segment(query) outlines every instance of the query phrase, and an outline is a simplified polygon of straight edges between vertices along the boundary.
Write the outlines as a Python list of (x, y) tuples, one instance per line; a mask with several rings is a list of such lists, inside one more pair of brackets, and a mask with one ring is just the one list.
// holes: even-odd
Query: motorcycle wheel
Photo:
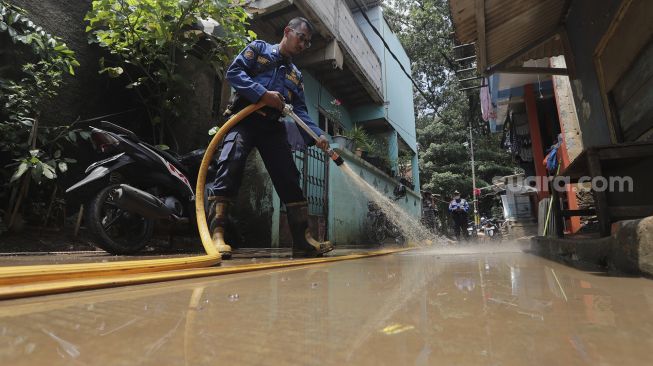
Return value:
[(386, 238), (385, 229), (380, 221), (382, 221), (378, 217), (368, 216), (365, 225), (366, 232), (367, 238), (371, 241), (376, 244), (381, 244)]
[(387, 223), (388, 227), (388, 235), (393, 238), (395, 238), (395, 239), (403, 236), (401, 231), (400, 228), (392, 223)]
[(406, 238), (402, 235), (401, 234), (396, 237), (395, 238), (395, 243), (400, 246), (405, 246), (406, 242)]
[(119, 185), (110, 185), (99, 191), (96, 195), (85, 207), (85, 222), (90, 234), (92, 242), (95, 245), (111, 254), (119, 255), (134, 254), (142, 250), (153, 233), (154, 220), (121, 209), (108, 202), (108, 198), (111, 191)]

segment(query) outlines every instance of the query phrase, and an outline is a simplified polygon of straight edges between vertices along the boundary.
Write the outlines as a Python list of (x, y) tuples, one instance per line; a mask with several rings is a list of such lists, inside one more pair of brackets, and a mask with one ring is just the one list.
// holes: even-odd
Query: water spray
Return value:
[[(319, 136), (303, 121), (293, 112), (293, 107), (289, 104), (285, 104), (283, 111), (283, 114), (292, 118), (296, 124), (300, 127), (313, 138), (316, 142), (320, 142)], [(329, 148), (326, 153), (334, 162), (337, 166), (341, 166), (344, 162), (344, 161), (333, 149)]]
[[(352, 182), (358, 186), (365, 195), (377, 204), (388, 218), (396, 224), (413, 245), (423, 245), (420, 243), (428, 243), (432, 245), (434, 237), (422, 227), (420, 223), (399, 207), (392, 201), (354, 172), (334, 150), (328, 149), (326, 153)], [(303, 121), (294, 113), (292, 105), (286, 104), (283, 110), (283, 114), (293, 119), (295, 123), (313, 138), (317, 143), (319, 139), (318, 135)]]

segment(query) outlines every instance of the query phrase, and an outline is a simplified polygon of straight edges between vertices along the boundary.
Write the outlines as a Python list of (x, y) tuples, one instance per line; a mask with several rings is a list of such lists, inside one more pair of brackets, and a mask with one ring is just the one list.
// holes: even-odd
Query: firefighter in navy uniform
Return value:
[(262, 41), (253, 41), (238, 55), (227, 70), (226, 77), (236, 92), (236, 97), (228, 107), (227, 114), (235, 113), (250, 104), (262, 101), (266, 106), (246, 118), (230, 130), (225, 137), (219, 157), (216, 177), (213, 182), (207, 183), (209, 206), (209, 227), (215, 245), (225, 258), (231, 258), (231, 248), (224, 240), (224, 231), (227, 208), (234, 200), (240, 186), (247, 157), (253, 147), (257, 148), (281, 201), (285, 204), (293, 241), (293, 257), (318, 257), (334, 248), (329, 242), (319, 242), (313, 239), (308, 229), (308, 206), (299, 183), (299, 173), (293, 160), (285, 125), (280, 119), (285, 102), (291, 104), (294, 111), (320, 138), (317, 144), (302, 130), (304, 141), (307, 145), (313, 144), (326, 151), (329, 145), (324, 133), (308, 115), (304, 97), (302, 74), (292, 62), (292, 57), (298, 55), (310, 46), (313, 27), (305, 18), (293, 18), (284, 29), (284, 36), (279, 44), (272, 45)]
[(457, 240), (460, 240), (461, 233), (465, 239), (468, 239), (468, 234), (467, 230), (469, 205), (467, 201), (460, 197), (460, 192), (456, 190), (453, 195), (453, 198), (449, 205), (449, 212), (451, 213), (454, 223), (454, 233)]

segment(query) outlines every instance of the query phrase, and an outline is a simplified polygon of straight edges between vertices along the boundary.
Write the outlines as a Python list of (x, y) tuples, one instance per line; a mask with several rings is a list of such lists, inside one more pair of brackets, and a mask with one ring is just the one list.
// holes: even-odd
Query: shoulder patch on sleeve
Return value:
[(244, 57), (249, 60), (252, 60), (254, 58), (255, 54), (253, 50), (249, 47), (245, 50), (244, 55)]

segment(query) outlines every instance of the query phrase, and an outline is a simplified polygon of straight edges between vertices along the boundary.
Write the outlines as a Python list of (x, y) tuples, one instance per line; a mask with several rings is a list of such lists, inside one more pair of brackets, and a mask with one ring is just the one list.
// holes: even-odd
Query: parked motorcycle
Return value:
[(393, 239), (396, 244), (401, 245), (405, 244), (406, 240), (398, 226), (388, 219), (379, 206), (372, 201), (368, 201), (368, 212), (365, 221), (366, 234), (369, 240), (375, 243), (382, 244), (388, 237)]
[(475, 240), (478, 236), (478, 229), (473, 220), (469, 220), (468, 222), (467, 231), (467, 236), (466, 236), (465, 240)]
[(66, 191), (67, 196), (84, 202), (84, 221), (94, 244), (110, 253), (120, 255), (137, 253), (145, 247), (152, 235), (155, 221), (163, 220), (173, 224), (187, 224), (195, 221), (194, 203), (195, 199), (194, 185), (205, 150), (195, 150), (182, 156), (177, 156), (141, 141), (132, 131), (103, 120), (98, 128), (93, 128), (91, 132), (91, 141), (100, 158), (86, 169), (84, 178), (71, 186)]
[(481, 220), (480, 229), (484, 235), (488, 238), (492, 240), (500, 240), (501, 236), (501, 232), (498, 225), (494, 219), (488, 218), (482, 218)]

